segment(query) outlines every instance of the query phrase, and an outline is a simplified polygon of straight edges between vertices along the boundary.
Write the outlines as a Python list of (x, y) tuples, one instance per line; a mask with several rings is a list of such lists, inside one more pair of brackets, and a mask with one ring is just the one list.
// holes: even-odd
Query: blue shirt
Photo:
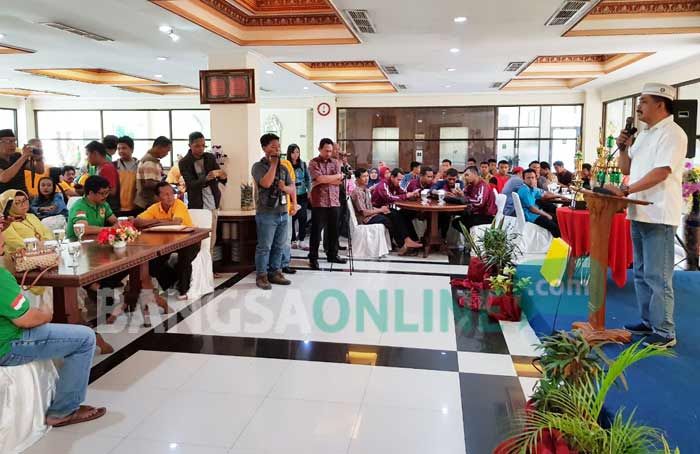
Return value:
[(402, 180), (400, 183), (400, 187), (405, 190), (406, 190), (407, 187), (411, 180), (418, 177), (411, 172), (409, 172), (403, 176)]
[(537, 200), (541, 199), (544, 191), (538, 188), (532, 188), (527, 185), (523, 185), (517, 192), (520, 198), (522, 206), (524, 211), (525, 219), (529, 222), (534, 222), (540, 215), (532, 212), (528, 209), (532, 206), (537, 207)]
[(520, 177), (513, 175), (506, 183), (503, 188), (502, 194), (506, 195), (506, 203), (504, 207), (504, 215), (509, 216), (515, 216), (515, 211), (513, 203), (512, 194), (514, 192), (518, 192), (519, 189), (524, 185), (524, 181)]
[[(447, 187), (447, 180), (440, 180), (434, 184), (431, 188), (432, 191), (435, 191), (443, 189), (449, 192), (449, 190)], [(455, 186), (462, 190), (464, 189), (462, 180), (457, 180)]]

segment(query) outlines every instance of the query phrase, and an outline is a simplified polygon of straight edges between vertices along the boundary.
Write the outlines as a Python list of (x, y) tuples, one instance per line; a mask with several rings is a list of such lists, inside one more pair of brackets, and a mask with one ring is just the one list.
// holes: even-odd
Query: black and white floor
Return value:
[(508, 431), (508, 419), (522, 407), (537, 378), (529, 366), (537, 339), (526, 321), (519, 323), (492, 322), (483, 314), (452, 308), (458, 294), (450, 289), (450, 276), (465, 276), (466, 265), (450, 264), (446, 256), (434, 254), (427, 259), (393, 256), (380, 260), (355, 260), (355, 272), (350, 276), (347, 266), (331, 265), (321, 260), (322, 271), (308, 271), (304, 251), (295, 250), (293, 286), (275, 286), (269, 293), (256, 288), (253, 274), (230, 276), (211, 296), (177, 307), (180, 311), (150, 328), (131, 328), (125, 319), (121, 329), (100, 327), (120, 350), (95, 362), (87, 403), (109, 407), (108, 415), (100, 420), (50, 431), (29, 453), (143, 454), (171, 453), (204, 454), (301, 453), (305, 454), (390, 453), (489, 453)]

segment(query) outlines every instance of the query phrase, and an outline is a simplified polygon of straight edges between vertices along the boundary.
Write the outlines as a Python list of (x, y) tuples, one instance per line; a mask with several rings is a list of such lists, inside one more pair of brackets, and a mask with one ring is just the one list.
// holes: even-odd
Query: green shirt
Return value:
[(93, 205), (84, 195), (81, 199), (74, 203), (69, 212), (66, 230), (66, 234), (68, 238), (73, 240), (77, 238), (74, 231), (73, 226), (76, 221), (86, 220), (89, 226), (104, 227), (107, 219), (113, 215), (113, 213), (108, 203), (105, 202), (99, 205)]
[(12, 321), (24, 315), (29, 310), (30, 306), (29, 301), (24, 297), (18, 284), (13, 275), (3, 268), (0, 268), (0, 359), (11, 351), (10, 342), (14, 341), (20, 338), (23, 330), (15, 325)]

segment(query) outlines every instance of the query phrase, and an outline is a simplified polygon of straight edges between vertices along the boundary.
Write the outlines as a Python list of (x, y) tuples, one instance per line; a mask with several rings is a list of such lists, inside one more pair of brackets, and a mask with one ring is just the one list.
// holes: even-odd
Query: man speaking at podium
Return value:
[(616, 140), (621, 154), (618, 161), (623, 174), (629, 175), (629, 186), (622, 185), (616, 192), (634, 199), (648, 201), (652, 205), (629, 204), (627, 215), (631, 222), (634, 256), (634, 279), (636, 295), (640, 309), (641, 323), (625, 325), (626, 329), (636, 334), (646, 336), (644, 343), (671, 347), (676, 344), (674, 317), (674, 296), (672, 282), (674, 263), (674, 235), (681, 218), (683, 165), (687, 147), (687, 134), (673, 120), (673, 105), (676, 89), (670, 86), (656, 83), (649, 83), (644, 86), (636, 111), (638, 119), (647, 126), (635, 137), (627, 127)]

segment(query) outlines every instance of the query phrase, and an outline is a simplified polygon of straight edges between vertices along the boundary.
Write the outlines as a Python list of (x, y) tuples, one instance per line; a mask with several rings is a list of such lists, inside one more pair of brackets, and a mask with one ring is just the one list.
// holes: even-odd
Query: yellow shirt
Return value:
[[(285, 167), (289, 174), (292, 182), (292, 185), (295, 186), (296, 175), (293, 166), (289, 160), (284, 159), (279, 162)], [(292, 207), (291, 196), (287, 193), (287, 200), (288, 212), (290, 215), (293, 211), (294, 207)]]
[(74, 191), (74, 184), (70, 184), (67, 182), (63, 180), (59, 181), (58, 185), (64, 192), (67, 191)]
[(45, 167), (44, 173), (34, 173), (34, 178), (32, 179), (32, 170), (24, 170), (25, 184), (27, 189), (27, 193), (30, 198), (34, 198), (38, 196), (39, 186), (39, 181), (45, 177), (49, 177), (49, 168)]
[(7, 228), (3, 233), (5, 241), (5, 252), (10, 253), (14, 253), (19, 249), (24, 248), (24, 239), (33, 237), (39, 240), (49, 240), (53, 239), (52, 231), (47, 227), (33, 214), (27, 213), (24, 220), (11, 222)]
[(175, 218), (179, 218), (182, 219), (182, 225), (190, 227), (194, 227), (194, 226), (187, 208), (185, 204), (180, 199), (175, 199), (173, 206), (168, 211), (164, 211), (160, 202), (151, 205), (148, 209), (139, 215), (138, 218), (146, 220), (158, 220), (171, 221)]

